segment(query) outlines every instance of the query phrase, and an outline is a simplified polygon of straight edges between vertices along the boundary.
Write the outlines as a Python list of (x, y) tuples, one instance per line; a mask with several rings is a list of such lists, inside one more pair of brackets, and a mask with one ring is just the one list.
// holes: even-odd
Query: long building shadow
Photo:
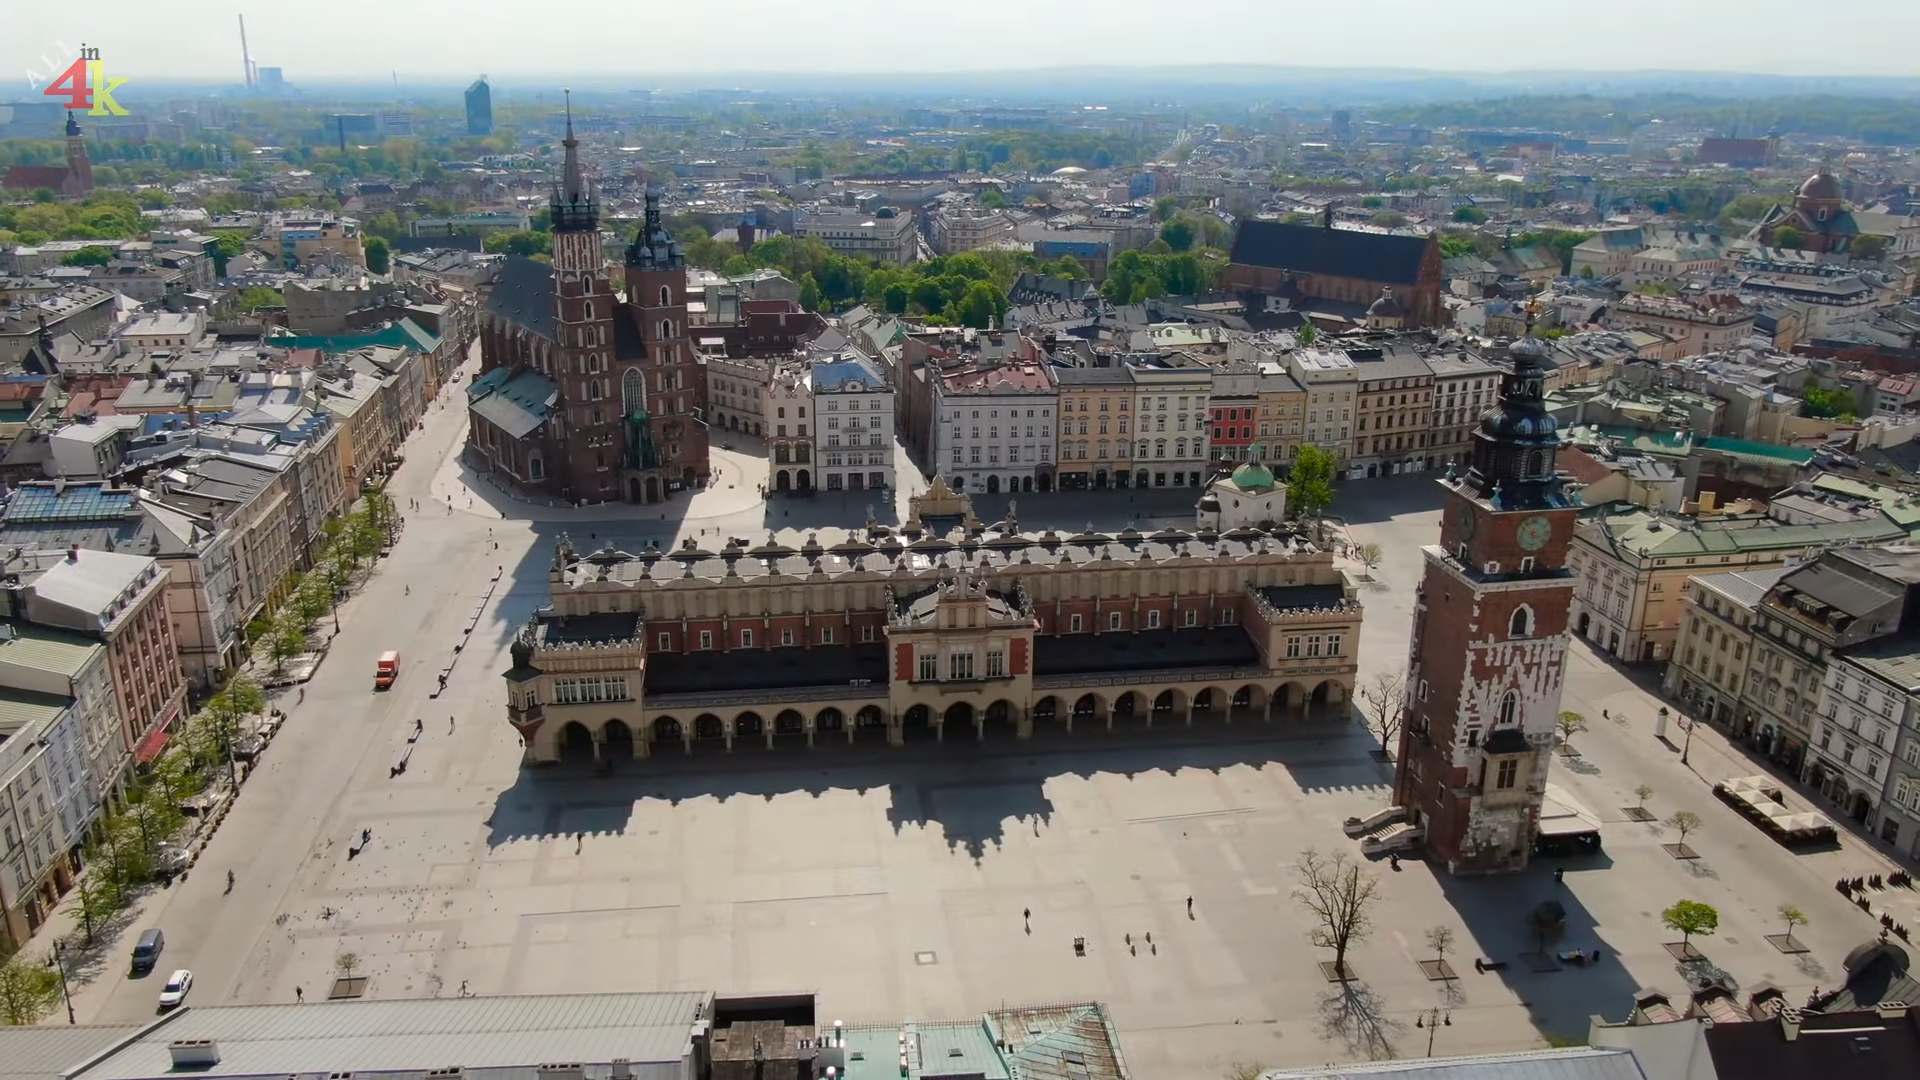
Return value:
[[(1498, 979), (1527, 1007), (1533, 1025), (1545, 1037), (1585, 1039), (1592, 1015), (1627, 1011), (1640, 984), (1622, 963), (1620, 951), (1607, 939), (1598, 919), (1582, 904), (1574, 890), (1554, 881), (1552, 863), (1537, 861), (1522, 874), (1456, 878), (1437, 865), (1425, 864), (1469, 933), (1454, 964), (1470, 992), (1474, 980)], [(1582, 966), (1570, 963), (1534, 964), (1543, 942), (1530, 917), (1538, 905), (1549, 900), (1560, 904), (1565, 916), (1560, 932), (1545, 937), (1546, 956), (1574, 950), (1601, 954), (1599, 961)], [(1500, 970), (1482, 973), (1474, 969), (1475, 958), (1504, 963)]]
[(1172, 775), (1192, 769), (1216, 773), (1242, 766), (1281, 770), (1303, 793), (1383, 792), (1390, 782), (1390, 770), (1369, 758), (1370, 739), (1354, 725), (1322, 723), (1285, 730), (1247, 724), (1165, 732), (1094, 733), (1022, 742), (919, 743), (901, 747), (867, 744), (741, 751), (704, 758), (670, 757), (597, 765), (585, 762), (523, 769), (514, 784), (499, 794), (489, 825), (489, 846), (557, 836), (578, 830), (624, 834), (642, 802), (657, 800), (675, 805), (698, 800), (758, 799), (769, 802), (784, 796), (887, 790), (890, 800), (887, 817), (896, 834), (937, 829), (950, 850), (982, 861), (998, 849), (1013, 829), (1043, 832), (1055, 815), (1047, 785), (1064, 777)]

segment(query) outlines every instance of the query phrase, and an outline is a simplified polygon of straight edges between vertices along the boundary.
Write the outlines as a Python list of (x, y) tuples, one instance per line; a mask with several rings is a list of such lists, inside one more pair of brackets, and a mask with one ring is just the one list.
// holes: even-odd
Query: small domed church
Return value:
[(1789, 229), (1798, 234), (1797, 246), (1802, 250), (1833, 255), (1849, 254), (1857, 238), (1874, 237), (1883, 243), (1886, 256), (1905, 255), (1920, 249), (1920, 220), (1907, 216), (1863, 211), (1848, 205), (1839, 179), (1824, 164), (1800, 186), (1790, 204), (1776, 204), (1748, 235), (1768, 247), (1777, 247), (1780, 229)]

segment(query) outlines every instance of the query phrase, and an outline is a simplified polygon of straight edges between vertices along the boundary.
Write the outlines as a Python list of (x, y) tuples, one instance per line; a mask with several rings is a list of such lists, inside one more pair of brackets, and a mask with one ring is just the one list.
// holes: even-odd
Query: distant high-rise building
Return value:
[(410, 137), (414, 134), (410, 112), (404, 109), (381, 109), (378, 114), (379, 133), (384, 137)]
[(483, 75), (467, 88), (464, 95), (468, 135), (487, 136), (493, 132), (493, 117), (490, 88)]
[(1341, 143), (1350, 143), (1353, 137), (1352, 128), (1352, 116), (1350, 110), (1342, 109), (1331, 112), (1331, 134), (1334, 141)]
[(275, 66), (256, 67), (256, 89), (263, 94), (276, 95), (283, 93), (285, 89), (284, 73), (283, 68)]

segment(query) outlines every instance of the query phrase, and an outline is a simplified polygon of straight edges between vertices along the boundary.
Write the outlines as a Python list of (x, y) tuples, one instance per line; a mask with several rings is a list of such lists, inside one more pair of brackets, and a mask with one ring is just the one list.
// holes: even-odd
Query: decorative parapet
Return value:
[(1364, 608), (1357, 600), (1346, 598), (1335, 604), (1304, 607), (1279, 608), (1268, 600), (1259, 587), (1249, 584), (1246, 589), (1247, 596), (1258, 612), (1270, 622), (1316, 622), (1339, 616), (1359, 615)]

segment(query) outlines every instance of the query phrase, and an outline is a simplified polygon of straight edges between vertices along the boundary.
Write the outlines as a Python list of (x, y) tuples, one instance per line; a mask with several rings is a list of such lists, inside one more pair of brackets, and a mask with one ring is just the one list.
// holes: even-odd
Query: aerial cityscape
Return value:
[[(1880, 31), (1830, 63), (1720, 3), (1683, 11), (1631, 64), (1594, 51), (1588, 30), (1503, 0), (1393, 11), (1374, 49), (1350, 16), (1242, 3), (1078, 13), (988, 0), (950, 37), (859, 0), (693, 7), (516, 11), (342, 2), (325, 9), (7, 11), (1, 28), (0, 206), (0, 1080), (391, 1078), (398, 1080), (1255, 1080), (1410, 1073), (1436, 1080), (1783, 1080), (1920, 1076), (1920, 492), (1920, 85), (1903, 53), (1920, 13), (1873, 2)], [(1460, 20), (1558, 38), (1520, 59)]]

